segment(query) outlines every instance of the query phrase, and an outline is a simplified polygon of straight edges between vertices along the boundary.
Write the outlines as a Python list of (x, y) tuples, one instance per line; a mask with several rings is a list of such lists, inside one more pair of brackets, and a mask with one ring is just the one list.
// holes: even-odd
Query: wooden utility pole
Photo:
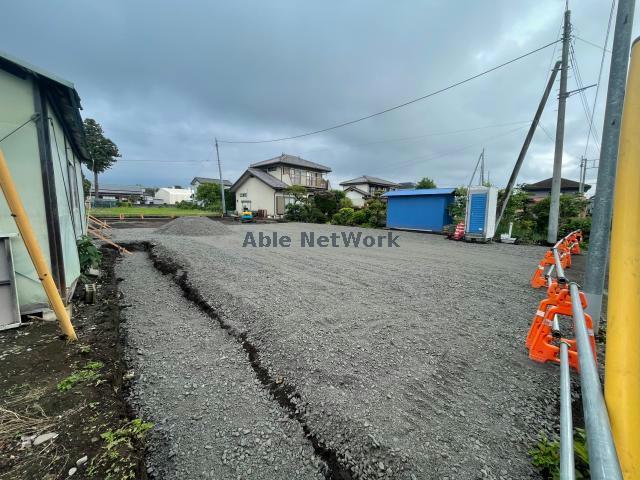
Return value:
[(571, 31), (570, 16), (570, 10), (566, 9), (564, 17), (561, 76), (555, 144), (554, 161), (548, 229), (547, 242), (550, 244), (555, 244), (557, 240), (560, 203), (561, 180), (565, 118), (567, 91), (568, 61)]
[(215, 140), (215, 145), (217, 157), (218, 166), (219, 174), (219, 183), (221, 195), (222, 216), (223, 218), (226, 212), (225, 196), (223, 179), (220, 160), (218, 142), (216, 137)]
[(535, 132), (556, 78), (558, 70), (560, 69), (561, 62), (557, 61), (550, 76), (544, 92), (539, 104), (520, 152), (505, 190), (505, 193), (496, 222), (496, 232), (503, 216), (517, 178), (518, 174)]

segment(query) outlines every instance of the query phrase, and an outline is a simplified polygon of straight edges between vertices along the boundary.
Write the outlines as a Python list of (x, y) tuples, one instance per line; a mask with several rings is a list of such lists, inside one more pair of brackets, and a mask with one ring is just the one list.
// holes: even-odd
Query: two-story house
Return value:
[(375, 194), (379, 193), (381, 194), (399, 188), (399, 184), (372, 176), (363, 175), (363, 176), (340, 183), (346, 193), (347, 198), (350, 198), (354, 206), (358, 207), (362, 207), (368, 199), (372, 198)]
[(236, 193), (236, 210), (249, 209), (253, 211), (263, 211), (268, 217), (279, 217), (285, 214), (286, 205), (295, 201), (294, 197), (286, 193), (286, 189), (293, 185), (300, 185), (306, 188), (309, 195), (330, 188), (325, 175), (332, 170), (329, 167), (306, 160), (299, 157), (282, 153), (283, 155), (252, 164), (248, 168), (232, 186), (231, 191)]

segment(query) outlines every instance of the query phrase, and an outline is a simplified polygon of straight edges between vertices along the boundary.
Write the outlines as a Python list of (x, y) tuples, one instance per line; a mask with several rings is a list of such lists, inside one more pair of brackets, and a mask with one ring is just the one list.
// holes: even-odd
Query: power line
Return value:
[(578, 65), (573, 44), (570, 44), (570, 53), (572, 61), (572, 64), (575, 75), (576, 82), (579, 90), (581, 101), (587, 122), (589, 127), (588, 134), (592, 136), (599, 151), (600, 148), (599, 143), (597, 139), (598, 133), (596, 128), (593, 124), (593, 119), (589, 111), (588, 103), (584, 89), (582, 79)]
[(582, 38), (578, 36), (574, 36), (574, 38), (585, 43), (601, 50), (606, 53), (611, 53), (611, 50), (606, 49), (606, 45), (605, 43), (605, 47), (603, 47), (597, 44)]
[(605, 37), (605, 41), (600, 64), (597, 85), (594, 98), (593, 105), (591, 112), (591, 120), (589, 130), (589, 134), (588, 132), (584, 153), (585, 158), (586, 156), (589, 143), (590, 134), (592, 130), (598, 96), (603, 69), (607, 43), (608, 45), (608, 40), (612, 23), (613, 16), (615, 8), (616, 0), (612, 0), (611, 9), (606, 33)]
[(439, 94), (471, 81), (499, 69), (531, 55), (547, 48), (557, 43), (562, 40), (556, 40), (547, 44), (480, 73), (425, 95), (375, 113), (329, 127), (292, 136), (265, 140), (218, 140), (219, 143), (232, 144), (249, 144), (272, 143), (287, 140), (295, 139), (322, 133), (340, 128), (360, 122), (404, 107)]

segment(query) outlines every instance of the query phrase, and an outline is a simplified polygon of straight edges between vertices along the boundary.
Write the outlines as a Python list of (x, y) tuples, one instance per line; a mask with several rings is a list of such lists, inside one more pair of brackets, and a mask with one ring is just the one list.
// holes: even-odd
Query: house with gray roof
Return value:
[(381, 194), (391, 190), (397, 189), (401, 186), (397, 183), (372, 176), (362, 175), (362, 176), (340, 183), (346, 193), (347, 198), (350, 198), (354, 206), (359, 207), (364, 206), (365, 202), (377, 194)]
[(325, 176), (332, 168), (299, 157), (283, 153), (279, 156), (251, 164), (249, 167), (231, 187), (231, 191), (236, 193), (236, 211), (247, 209), (254, 211), (262, 211), (267, 217), (281, 217), (285, 213), (287, 205), (295, 201), (294, 197), (286, 193), (286, 189), (293, 185), (299, 185), (305, 187), (309, 196), (319, 191), (325, 191), (329, 189), (329, 183)]
[[(190, 183), (193, 187), (195, 192), (199, 186), (203, 184), (209, 184), (211, 183), (215, 184), (219, 184), (220, 180), (218, 178), (214, 178), (202, 177), (198, 176), (194, 177)], [(230, 188), (234, 184), (230, 181), (224, 178), (223, 183), (225, 191)]]

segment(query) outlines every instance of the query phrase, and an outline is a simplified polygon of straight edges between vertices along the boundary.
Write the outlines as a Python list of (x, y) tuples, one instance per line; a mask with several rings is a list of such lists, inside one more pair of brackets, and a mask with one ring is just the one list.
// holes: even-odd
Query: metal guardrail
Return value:
[[(587, 438), (591, 479), (596, 480), (622, 480), (622, 474), (614, 443), (599, 376), (590, 341), (578, 284), (574, 282), (568, 282), (573, 315), (574, 331), (577, 347), (579, 371), (582, 393), (582, 400)], [(572, 415), (571, 410), (571, 388), (568, 350), (570, 345), (560, 339), (560, 479), (565, 480), (575, 480)], [(562, 257), (558, 249), (566, 239), (577, 232), (572, 232), (552, 247), (555, 262), (546, 274), (550, 277), (554, 269), (558, 283), (566, 283), (567, 279), (562, 264)], [(560, 337), (558, 320), (554, 317), (553, 326), (554, 336)]]

